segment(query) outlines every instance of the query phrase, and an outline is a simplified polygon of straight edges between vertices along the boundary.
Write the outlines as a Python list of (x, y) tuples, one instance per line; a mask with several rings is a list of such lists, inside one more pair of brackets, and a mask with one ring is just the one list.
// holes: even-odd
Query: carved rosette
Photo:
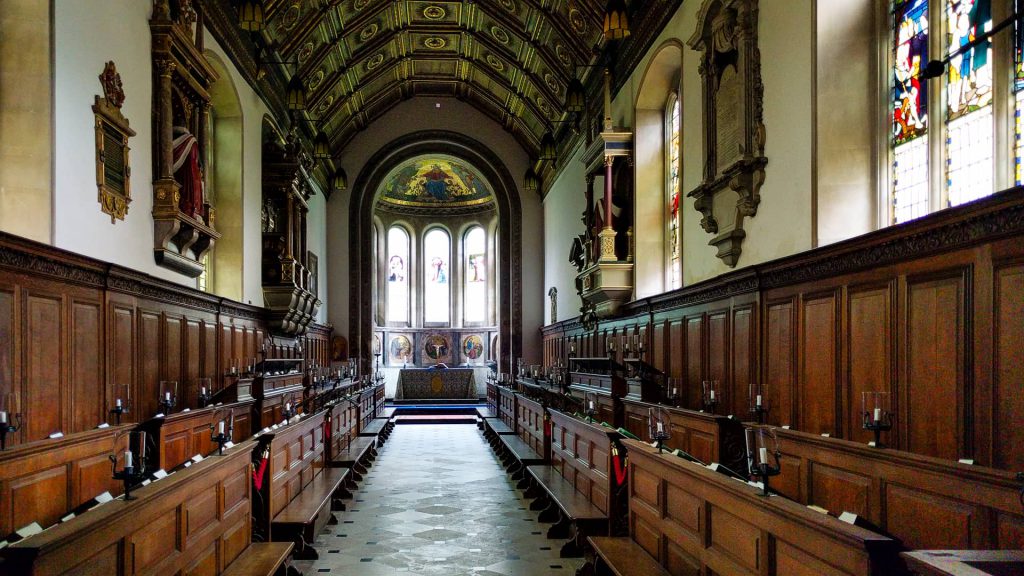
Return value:
[(695, 209), (701, 213), (701, 228), (714, 236), (708, 244), (717, 247), (717, 256), (730, 266), (737, 265), (744, 236), (743, 223), (745, 218), (755, 216), (760, 202), (759, 190), (764, 181), (767, 160), (764, 156), (765, 132), (763, 121), (763, 87), (760, 71), (760, 56), (757, 44), (758, 0), (704, 0), (698, 15), (698, 26), (687, 45), (701, 53), (699, 72), (702, 78), (702, 103), (704, 166), (702, 182), (687, 195), (695, 199)]

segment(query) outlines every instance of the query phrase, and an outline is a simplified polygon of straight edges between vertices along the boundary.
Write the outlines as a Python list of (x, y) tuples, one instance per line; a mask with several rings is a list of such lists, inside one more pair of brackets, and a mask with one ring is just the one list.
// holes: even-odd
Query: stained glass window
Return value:
[(487, 277), (486, 236), (483, 228), (478, 226), (470, 229), (464, 236), (463, 251), (465, 255), (464, 282), (464, 322), (485, 322), (487, 315)]
[(387, 273), (387, 322), (409, 322), (409, 271), (408, 267), (410, 250), (409, 234), (400, 226), (393, 226), (388, 230), (387, 243), (388, 262)]
[[(1015, 185), (1024, 185), (1024, 170), (1021, 169), (1024, 162), (1024, 123), (1022, 123), (1022, 114), (1024, 114), (1024, 25), (1019, 19), (1015, 23), (1014, 46), (1014, 81), (1013, 86), (1015, 93), (1014, 131), (1015, 137), (1014, 155), (1015, 159), (1014, 165)], [(1019, 14), (1024, 8), (1024, 0), (1014, 0), (1014, 11)]]
[(894, 0), (893, 27), (894, 49), (892, 102), (893, 186), (893, 216), (896, 223), (926, 214), (928, 210), (928, 149), (926, 136), (928, 127), (927, 104), (927, 83), (917, 77), (928, 60), (928, 0)]
[(432, 323), (448, 323), (450, 315), (449, 267), (451, 248), (449, 234), (441, 229), (436, 228), (431, 230), (425, 235), (423, 247), (424, 253), (424, 321)]
[(677, 94), (673, 93), (666, 108), (666, 160), (667, 168), (668, 216), (669, 272), (670, 288), (675, 289), (681, 287), (681, 233), (679, 223), (680, 163), (680, 102)]
[(964, 49), (992, 27), (990, 0), (945, 0), (945, 16), (949, 62), (946, 75), (947, 124), (946, 152), (946, 167), (948, 203), (953, 206), (991, 194), (993, 190), (993, 145), (992, 92), (992, 57), (991, 42), (986, 39), (970, 49)]

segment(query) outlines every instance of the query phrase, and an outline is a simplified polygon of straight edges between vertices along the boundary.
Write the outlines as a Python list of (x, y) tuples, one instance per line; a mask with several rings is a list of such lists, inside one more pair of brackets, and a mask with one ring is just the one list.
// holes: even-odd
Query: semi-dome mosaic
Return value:
[(493, 197), (489, 186), (476, 170), (455, 159), (431, 156), (413, 159), (392, 172), (384, 182), (380, 200), (383, 204), (397, 207), (414, 208), (440, 208), (483, 207), (492, 202)]

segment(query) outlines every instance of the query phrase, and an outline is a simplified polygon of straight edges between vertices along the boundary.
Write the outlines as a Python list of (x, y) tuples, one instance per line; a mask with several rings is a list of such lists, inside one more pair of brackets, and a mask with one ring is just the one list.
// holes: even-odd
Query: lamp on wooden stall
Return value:
[(624, 0), (609, 0), (606, 7), (603, 26), (604, 35), (607, 40), (616, 40), (625, 38), (629, 36), (630, 32), (626, 6)]
[(239, 3), (238, 10), (238, 17), (239, 27), (244, 30), (251, 32), (257, 32), (263, 29), (265, 23), (263, 2), (260, 0), (243, 0)]
[(306, 100), (307, 94), (305, 86), (297, 73), (293, 75), (286, 88), (286, 106), (289, 111), (302, 111), (306, 109)]

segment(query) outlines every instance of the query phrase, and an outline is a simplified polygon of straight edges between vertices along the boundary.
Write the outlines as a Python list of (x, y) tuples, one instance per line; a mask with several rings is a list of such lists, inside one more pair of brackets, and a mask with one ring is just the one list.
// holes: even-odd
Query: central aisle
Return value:
[(347, 576), (406, 575), (433, 575), (528, 576), (544, 574), (573, 575), (583, 559), (563, 559), (558, 556), (559, 541), (547, 540), (544, 535), (550, 525), (537, 523), (537, 513), (529, 510), (529, 500), (524, 500), (475, 426), (463, 425), (397, 425), (345, 512), (335, 513), (340, 524), (328, 527), (315, 546), (321, 557), (315, 562), (295, 562), (295, 566), (307, 575), (322, 573)]

